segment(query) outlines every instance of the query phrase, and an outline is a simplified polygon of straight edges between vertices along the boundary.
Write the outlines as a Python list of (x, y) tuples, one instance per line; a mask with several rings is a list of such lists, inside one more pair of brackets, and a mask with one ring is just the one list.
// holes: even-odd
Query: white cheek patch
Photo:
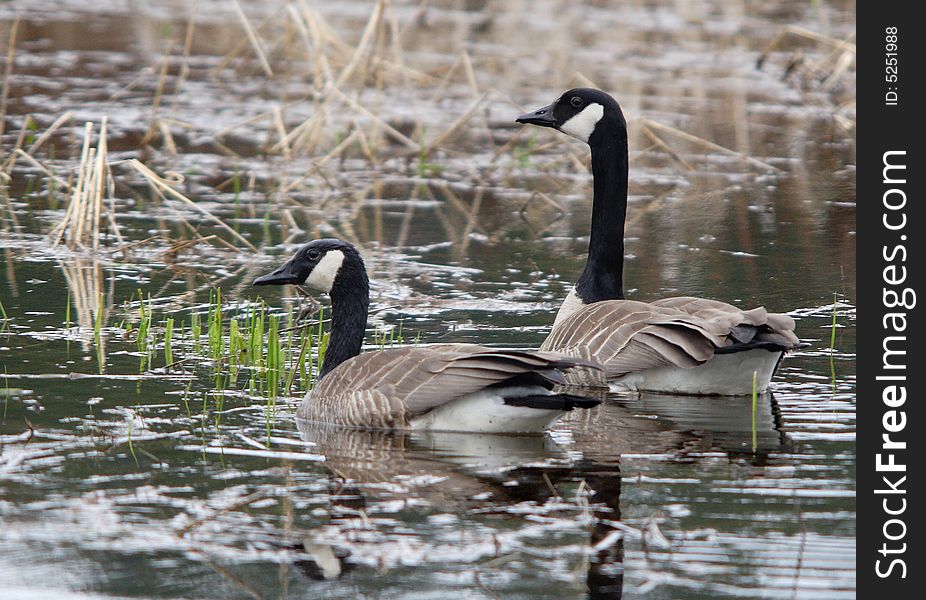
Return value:
[(603, 115), (604, 109), (603, 105), (596, 103), (591, 103), (584, 109), (565, 122), (559, 129), (564, 132), (584, 142), (588, 142), (589, 138)]
[(345, 257), (342, 251), (338, 250), (331, 250), (326, 253), (311, 272), (306, 280), (305, 284), (312, 288), (326, 293), (331, 291), (335, 280), (342, 265)]

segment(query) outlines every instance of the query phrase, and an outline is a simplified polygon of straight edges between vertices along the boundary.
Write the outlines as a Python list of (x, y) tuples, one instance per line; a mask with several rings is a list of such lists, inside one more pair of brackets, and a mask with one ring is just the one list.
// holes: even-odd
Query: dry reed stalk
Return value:
[[(195, 27), (194, 18), (196, 4), (196, 0), (192, 1), (190, 11), (190, 16), (187, 21), (182, 51), (182, 58), (172, 91), (172, 100), (167, 114), (173, 114), (180, 99), (180, 92), (189, 75), (190, 70), (189, 65), (189, 60), (191, 52)], [(167, 59), (165, 56), (165, 64)], [(169, 57), (169, 50), (167, 54)]]
[[(628, 231), (633, 229), (640, 220), (646, 215), (659, 208), (670, 195), (674, 188), (670, 188), (662, 192), (656, 196), (644, 206), (636, 208), (626, 219), (626, 227)], [(695, 196), (702, 200), (707, 200), (716, 195), (715, 191)], [(695, 198), (686, 196), (685, 201), (693, 201)]]
[(11, 178), (12, 169), (15, 164), (16, 157), (21, 149), (22, 144), (24, 143), (27, 130), (31, 121), (31, 115), (27, 115), (24, 119), (12, 151), (9, 154), (7, 159), (0, 169), (0, 173), (4, 182), (9, 182)]
[(369, 111), (355, 100), (347, 96), (337, 88), (334, 87), (329, 90), (341, 99), (346, 102), (356, 111), (366, 116), (383, 128), (385, 132), (399, 142), (408, 147), (415, 152), (419, 152), (421, 148), (419, 144), (410, 139), (384, 121), (383, 119)]
[(317, 161), (317, 166), (320, 167), (324, 166), (327, 162), (333, 158), (337, 157), (348, 147), (358, 139), (358, 130), (354, 129), (351, 133), (326, 155)]
[(282, 212), (281, 223), (283, 227), (282, 236), (285, 244), (292, 242), (296, 237), (306, 232), (298, 225), (298, 224), (289, 209), (284, 209)]
[(174, 156), (178, 155), (178, 151), (169, 127), (166, 121), (159, 119), (156, 121), (158, 130), (162, 137), (164, 145), (168, 154)]
[(455, 133), (458, 128), (470, 120), (489, 95), (492, 90), (487, 90), (474, 100), (463, 114), (460, 115), (447, 129), (426, 145), (421, 152), (427, 157), (431, 152), (445, 142), (451, 136)]
[(738, 158), (749, 163), (767, 170), (776, 171), (781, 171), (778, 168), (757, 159), (686, 132), (670, 126), (659, 123), (640, 116), (637, 120), (643, 127), (647, 127), (659, 130), (668, 133), (685, 140), (721, 153)]
[(822, 44), (831, 46), (834, 50), (829, 56), (820, 61), (814, 66), (814, 70), (821, 69), (820, 65), (832, 61), (838, 55), (837, 63), (848, 60), (849, 64), (854, 60), (857, 50), (855, 42), (833, 38), (796, 25), (788, 25), (777, 34), (761, 53), (756, 63), (756, 67), (761, 69), (771, 52), (777, 48), (786, 37), (790, 35), (810, 40)]
[(325, 18), (318, 12), (309, 8), (306, 0), (299, 0), (300, 5), (303, 15), (307, 17), (306, 22), (310, 28), (317, 32), (319, 39), (332, 46), (335, 51), (347, 56), (353, 54), (354, 48), (339, 38)]
[[(326, 101), (318, 105), (314, 114), (290, 131), (284, 142), (292, 148), (297, 149), (304, 154), (308, 154), (316, 145), (320, 139), (323, 132), (326, 119), (326, 110), (325, 112)], [(282, 145), (278, 144), (270, 149), (272, 151), (278, 151)]]
[(342, 86), (353, 74), (367, 50), (379, 26), (383, 11), (384, 5), (384, 0), (377, 0), (372, 13), (350, 60), (341, 71), (334, 83), (334, 89)]
[(192, 201), (169, 185), (168, 182), (159, 176), (153, 171), (136, 159), (129, 159), (128, 164), (137, 170), (162, 196), (166, 193), (174, 198), (179, 200), (201, 214), (227, 232), (254, 252), (258, 252), (257, 248), (246, 239), (220, 219), (204, 208)]
[(292, 160), (292, 151), (287, 141), (288, 135), (283, 121), (282, 112), (279, 106), (273, 108), (273, 122), (276, 129), (279, 140), (278, 144), (282, 146), (284, 159)]
[(481, 207), (484, 188), (479, 186), (476, 192), (471, 209), (467, 215), (467, 222), (461, 237), (461, 241), (460, 254), (467, 255), (468, 247), (470, 240), (470, 235), (477, 227), (481, 229), (478, 222), (478, 214)]
[[(452, 191), (449, 185), (445, 182), (441, 182), (440, 188), (447, 198), (450, 204), (455, 208), (469, 220), (475, 213), (472, 208), (468, 208), (460, 197)], [(483, 234), (488, 235), (485, 229), (479, 225), (478, 221), (473, 223), (468, 223), (467, 228), (467, 235), (473, 230), (477, 230)], [(481, 207), (483, 192), (483, 188), (479, 187), (476, 191), (476, 196), (473, 203)]]
[(204, 236), (199, 233), (198, 229), (191, 224), (184, 217), (179, 217), (179, 223), (188, 229), (198, 242), (207, 243), (212, 240), (225, 247), (235, 252), (240, 252), (240, 249), (233, 244), (222, 238), (215, 235)]
[[(480, 94), (474, 67), (468, 51), (464, 48), (461, 52), (461, 61), (473, 96), (477, 98)], [(494, 147), (495, 145), (493, 137), (493, 133), (487, 117), (483, 112), (480, 121), (489, 144)]]
[(778, 35), (770, 46), (774, 47), (784, 34), (791, 34), (813, 40), (843, 50), (849, 50), (854, 54), (856, 51), (856, 44), (852, 42), (837, 39), (811, 30), (797, 25), (787, 25), (783, 32)]
[(462, 55), (458, 55), (450, 67), (448, 67), (443, 77), (438, 82), (429, 100), (429, 104), (434, 104), (442, 97), (446, 87), (452, 79), (458, 69), (462, 68)]
[[(495, 163), (500, 156), (504, 154), (507, 155), (509, 150), (513, 147), (529, 128), (524, 127), (520, 127), (514, 130), (514, 132), (505, 143), (495, 149), (490, 162)], [(539, 147), (533, 149), (532, 154), (538, 151)]]
[[(228, 66), (239, 55), (242, 50), (251, 44), (249, 39), (247, 36), (236, 44), (232, 48), (222, 59), (220, 62), (209, 71), (215, 78), (215, 74)], [(253, 28), (255, 36), (269, 23), (271, 23), (283, 10), (284, 3), (280, 3), (277, 9), (270, 15), (258, 24), (257, 27)]]
[(403, 51), (401, 44), (401, 33), (396, 12), (390, 6), (387, 14), (391, 46), (391, 52), (396, 65), (401, 69), (405, 69)]
[(364, 154), (372, 165), (376, 166), (379, 162), (376, 157), (367, 137), (364, 133), (362, 129), (357, 128), (355, 130), (358, 135), (358, 141)]
[(695, 168), (682, 158), (678, 153), (673, 150), (648, 127), (644, 126), (642, 128), (643, 134), (651, 140), (655, 146), (667, 153), (684, 167), (687, 171), (693, 171)]
[(475, 72), (470, 56), (465, 47), (461, 52), (460, 56), (462, 67), (467, 78), (467, 82), (473, 95), (478, 97), (479, 93), (479, 90)]
[(170, 246), (166, 249), (161, 250), (159, 253), (165, 257), (173, 257), (181, 251), (215, 239), (219, 239), (214, 234), (209, 236), (200, 236), (195, 239), (189, 240), (176, 240), (170, 241)]
[(151, 108), (151, 121), (147, 130), (140, 143), (142, 145), (148, 144), (153, 139), (158, 123), (157, 113), (166, 83), (170, 60), (170, 56), (172, 49), (173, 41), (169, 41), (167, 44), (159, 73)]
[[(438, 205), (435, 210), (435, 213), (438, 219), (445, 231), (446, 238), (450, 241), (453, 246), (458, 247), (460, 246), (461, 242), (459, 230), (450, 220), (443, 210), (442, 206)], [(429, 190), (429, 195), (434, 199), (433, 195)]]
[[(316, 88), (322, 87), (334, 81), (330, 65), (323, 49), (323, 44), (318, 26), (310, 9), (303, 6), (303, 11), (301, 15), (294, 4), (288, 4), (287, 9), (305, 46), (306, 52), (311, 60), (315, 71), (313, 79), (316, 84)], [(318, 82), (322, 82), (322, 86), (318, 86)]]
[(565, 216), (567, 212), (562, 205), (545, 193), (537, 191), (531, 194), (531, 197), (522, 206), (521, 211), (536, 198), (540, 198), (545, 203), (557, 210), (560, 216)]
[(256, 32), (239, 4), (238, 0), (233, 0), (233, 4), (245, 30), (246, 35), (253, 49), (266, 76), (273, 77), (273, 72), (267, 59), (259, 38)]
[(217, 154), (220, 154), (227, 157), (235, 159), (241, 159), (241, 155), (236, 152), (227, 146), (215, 139), (210, 142)]
[(57, 130), (65, 123), (72, 119), (74, 113), (68, 111), (57, 118), (26, 150), (26, 153), (31, 155), (37, 151), (50, 137)]
[[(401, 250), (406, 246), (410, 232), (412, 220), (414, 216), (415, 207), (413, 202), (410, 202), (406, 207), (396, 238), (395, 247)], [(413, 200), (417, 198), (417, 186), (415, 186), (415, 192)]]
[[(214, 139), (223, 137), (232, 131), (240, 127), (253, 124), (261, 121), (265, 119), (273, 119), (273, 109), (252, 116), (245, 119), (226, 126), (221, 129), (213, 135)], [(294, 100), (285, 102), (279, 105), (280, 110), (305, 103), (310, 97), (301, 97)]]
[[(93, 123), (86, 122), (84, 140), (76, 183), (72, 187), (67, 210), (63, 219), (49, 234), (55, 247), (64, 239), (69, 248), (73, 249), (77, 246), (86, 249), (88, 240), (91, 248), (95, 251), (99, 246), (100, 221), (103, 211), (104, 196), (112, 190), (112, 179), (107, 162), (108, 155), (106, 138), (107, 130), (107, 119), (104, 115), (101, 123), (98, 143), (96, 148), (91, 148), (91, 139), (93, 132)], [(115, 220), (111, 219), (111, 226), (115, 227)]]
[(852, 50), (846, 49), (840, 52), (834, 61), (834, 65), (829, 75), (823, 82), (822, 87), (825, 90), (829, 90), (834, 86), (836, 82), (851, 66), (855, 61), (856, 57), (854, 47)]
[[(535, 239), (538, 238), (566, 215), (566, 212), (561, 205), (546, 194), (539, 192), (534, 192), (521, 206), (518, 212), (519, 216), (531, 232)], [(553, 207), (557, 211), (557, 215), (544, 226), (538, 229), (534, 225), (528, 215), (528, 207), (536, 198), (540, 198), (546, 204)]]
[(9, 90), (9, 83), (11, 78), (15, 55), (15, 47), (18, 30), (21, 18), (17, 16), (10, 27), (4, 75), (2, 83), (2, 92), (0, 92), (0, 137), (4, 133), (6, 112)]

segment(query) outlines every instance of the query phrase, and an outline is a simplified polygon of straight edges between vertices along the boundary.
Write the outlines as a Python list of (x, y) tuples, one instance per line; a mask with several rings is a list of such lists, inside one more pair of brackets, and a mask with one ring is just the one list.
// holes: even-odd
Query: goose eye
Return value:
[(318, 259), (320, 255), (320, 251), (313, 249), (307, 252), (307, 258), (308, 258), (313, 261)]
[(570, 100), (571, 105), (574, 107), (578, 108), (578, 107), (582, 106), (583, 102), (582, 98), (577, 96), (573, 96)]

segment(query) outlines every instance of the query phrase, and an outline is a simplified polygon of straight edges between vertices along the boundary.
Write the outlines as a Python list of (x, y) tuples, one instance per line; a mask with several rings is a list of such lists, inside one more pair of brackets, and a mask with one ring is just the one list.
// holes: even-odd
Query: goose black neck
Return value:
[(369, 282), (363, 262), (358, 255), (354, 256), (348, 255), (340, 269), (329, 294), (332, 307), (332, 322), (329, 341), (319, 379), (343, 362), (360, 354), (365, 334), (369, 305)]
[(624, 229), (628, 196), (628, 147), (626, 127), (622, 115), (618, 115), (612, 122), (602, 122), (589, 139), (591, 150), (594, 195), (588, 257), (585, 267), (576, 285), (577, 294), (586, 303), (623, 298), (622, 277), (624, 249)]

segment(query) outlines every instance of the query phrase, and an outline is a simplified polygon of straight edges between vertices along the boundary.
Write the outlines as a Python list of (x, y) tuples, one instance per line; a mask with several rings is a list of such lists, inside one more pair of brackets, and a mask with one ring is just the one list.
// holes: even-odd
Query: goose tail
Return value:
[(512, 397), (504, 399), (505, 404), (512, 406), (518, 406), (537, 409), (548, 410), (555, 410), (567, 412), (576, 409), (590, 409), (600, 404), (601, 400), (597, 398), (562, 393), (558, 394), (541, 394)]

